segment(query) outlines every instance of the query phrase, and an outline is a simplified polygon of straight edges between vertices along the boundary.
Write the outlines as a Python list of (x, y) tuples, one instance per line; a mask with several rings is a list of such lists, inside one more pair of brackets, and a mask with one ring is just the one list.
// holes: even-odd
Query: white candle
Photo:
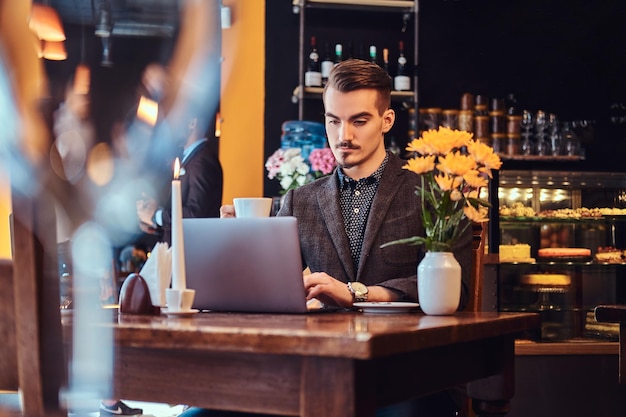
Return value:
[(171, 232), (172, 254), (172, 288), (179, 290), (186, 289), (186, 280), (184, 256), (183, 228), (182, 221), (182, 208), (181, 185), (179, 178), (178, 180), (180, 169), (180, 160), (176, 158), (174, 170), (174, 178), (171, 191), (172, 196), (171, 209)]

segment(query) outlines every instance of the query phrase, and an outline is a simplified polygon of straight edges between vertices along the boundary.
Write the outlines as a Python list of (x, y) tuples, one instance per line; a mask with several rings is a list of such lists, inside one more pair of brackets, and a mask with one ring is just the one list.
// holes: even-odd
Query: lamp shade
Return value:
[(73, 89), (76, 94), (88, 94), (90, 86), (90, 70), (88, 66), (84, 64), (81, 64), (77, 66), (75, 71)]
[(57, 42), (64, 41), (66, 38), (60, 18), (56, 11), (50, 6), (37, 3), (33, 3), (31, 9), (29, 24), (29, 28), (36, 34), (38, 38), (47, 41)]
[(136, 114), (138, 119), (141, 120), (151, 126), (155, 126), (158, 116), (158, 103), (145, 97), (146, 96), (141, 96), (140, 99)]
[(65, 60), (67, 57), (67, 53), (63, 41), (58, 42), (44, 41), (43, 49), (42, 54), (45, 59), (52, 60)]

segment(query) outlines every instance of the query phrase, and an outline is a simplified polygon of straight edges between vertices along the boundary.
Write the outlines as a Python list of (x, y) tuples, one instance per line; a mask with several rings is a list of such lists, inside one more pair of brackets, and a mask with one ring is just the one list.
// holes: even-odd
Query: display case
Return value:
[(541, 332), (529, 336), (532, 340), (543, 342), (604, 342), (618, 340), (618, 329), (617, 325), (595, 322), (593, 308), (600, 304), (626, 303), (626, 211), (623, 207), (626, 187), (626, 174), (578, 172), (528, 171), (501, 171), (498, 192), (499, 206), (499, 245), (500, 259), (497, 294), (499, 311), (528, 311), (540, 313), (542, 320)]

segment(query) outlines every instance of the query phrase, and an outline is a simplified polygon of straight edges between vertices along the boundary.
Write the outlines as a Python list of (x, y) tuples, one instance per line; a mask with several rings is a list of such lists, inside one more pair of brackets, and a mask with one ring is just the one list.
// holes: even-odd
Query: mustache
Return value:
[(360, 148), (358, 146), (349, 141), (342, 141), (336, 144), (336, 148), (341, 148), (356, 149)]

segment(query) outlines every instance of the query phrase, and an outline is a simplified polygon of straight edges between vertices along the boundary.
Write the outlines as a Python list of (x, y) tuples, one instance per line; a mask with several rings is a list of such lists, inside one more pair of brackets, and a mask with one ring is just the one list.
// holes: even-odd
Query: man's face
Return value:
[(378, 94), (375, 90), (363, 89), (345, 93), (340, 92), (330, 86), (324, 94), (325, 122), (329, 145), (339, 165), (348, 173), (370, 175), (382, 161), (385, 153), (384, 142), (384, 134), (390, 130), (395, 120), (395, 112), (388, 108), (381, 116), (376, 105)]

